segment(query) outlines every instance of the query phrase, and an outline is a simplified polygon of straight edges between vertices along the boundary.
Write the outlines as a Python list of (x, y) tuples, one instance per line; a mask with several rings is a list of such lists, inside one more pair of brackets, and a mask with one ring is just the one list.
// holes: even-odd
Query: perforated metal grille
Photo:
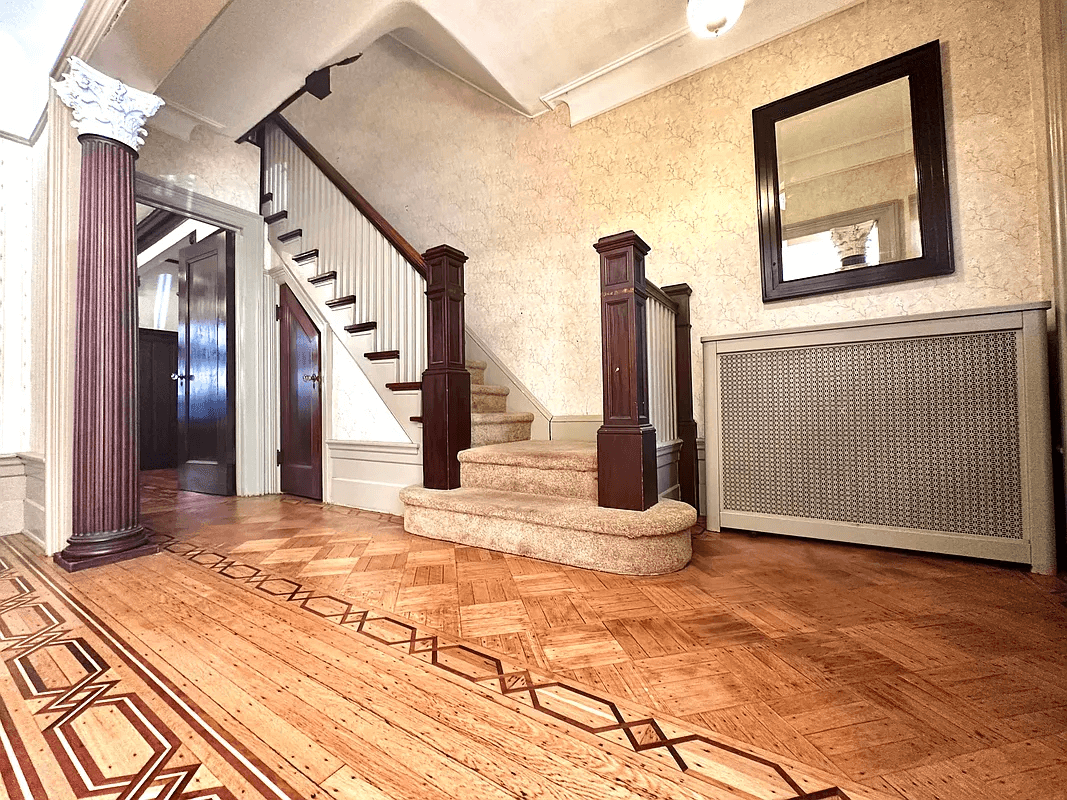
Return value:
[(991, 333), (749, 352), (719, 355), (722, 414), (723, 508), (728, 510), (1017, 539), (1022, 539), (1019, 420), (1015, 332)]

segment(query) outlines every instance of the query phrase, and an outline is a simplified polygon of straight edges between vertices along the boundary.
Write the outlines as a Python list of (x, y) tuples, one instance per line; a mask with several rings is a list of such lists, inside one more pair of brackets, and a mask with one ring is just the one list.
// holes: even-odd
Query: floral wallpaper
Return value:
[[(599, 237), (633, 228), (651, 245), (647, 275), (659, 285), (685, 281), (693, 287), (694, 340), (707, 335), (1045, 299), (1052, 296), (1052, 282), (1038, 225), (1045, 189), (1036, 154), (1043, 123), (1038, 0), (869, 0), (572, 128), (565, 106), (531, 120), (516, 115), (387, 38), (368, 49), (358, 64), (334, 71), (334, 93), (322, 102), (305, 96), (285, 114), (419, 250), (446, 242), (467, 252), (467, 322), (556, 416), (601, 413), (598, 259), (592, 245)], [(953, 276), (773, 304), (761, 302), (751, 122), (751, 109), (937, 38), (943, 47), (956, 272)], [(696, 388), (702, 387), (699, 345), (694, 347)]]
[(153, 128), (149, 119), (147, 140), (140, 150), (137, 165), (138, 171), (212, 198), (250, 211), (259, 212), (259, 149), (249, 144), (239, 144), (200, 125), (195, 128), (187, 142)]

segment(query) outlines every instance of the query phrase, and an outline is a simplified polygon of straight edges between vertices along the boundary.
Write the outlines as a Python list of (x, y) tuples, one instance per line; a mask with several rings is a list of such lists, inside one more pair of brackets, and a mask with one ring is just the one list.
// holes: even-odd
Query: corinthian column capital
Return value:
[(96, 135), (117, 141), (137, 151), (144, 142), (144, 123), (165, 103), (162, 99), (152, 94), (135, 89), (92, 68), (76, 57), (69, 57), (70, 68), (61, 81), (52, 80), (52, 85), (61, 101), (73, 110), (73, 125), (81, 135)]

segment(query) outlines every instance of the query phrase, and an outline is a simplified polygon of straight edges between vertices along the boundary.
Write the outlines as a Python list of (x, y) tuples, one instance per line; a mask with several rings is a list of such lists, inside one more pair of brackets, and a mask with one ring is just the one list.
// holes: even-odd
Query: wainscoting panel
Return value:
[(421, 455), (417, 444), (388, 442), (363, 442), (326, 440), (327, 474), (326, 501), (330, 503), (400, 515), (405, 511), (398, 497), (400, 489), (413, 484), (421, 485), (423, 480)]
[(24, 525), (24, 504), (26, 493), (26, 477), (23, 463), (18, 455), (1, 455), (0, 460), (0, 535), (22, 532)]
[(1054, 568), (1045, 314), (1046, 303), (985, 310), (704, 340), (709, 428), (714, 458), (708, 460), (709, 525), (812, 536), (1029, 563), (1039, 572)]

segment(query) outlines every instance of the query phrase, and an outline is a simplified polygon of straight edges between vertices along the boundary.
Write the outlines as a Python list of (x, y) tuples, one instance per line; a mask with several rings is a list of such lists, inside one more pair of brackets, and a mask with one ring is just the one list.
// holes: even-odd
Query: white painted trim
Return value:
[(404, 506), (399, 497), (400, 490), (409, 485), (422, 485), (422, 459), (419, 445), (414, 443), (330, 441), (326, 443), (326, 456), (330, 464), (330, 496), (335, 504), (399, 515), (404, 514)]
[(541, 101), (551, 109), (565, 102), (570, 110), (570, 122), (573, 126), (731, 58), (742, 54), (806, 27), (866, 0), (808, 0), (804, 3), (780, 4), (774, 9), (764, 7), (765, 0), (749, 0), (747, 7), (735, 27), (725, 36), (709, 40), (690, 35), (688, 28), (677, 30), (608, 64), (541, 96)]
[(550, 418), (550, 439), (555, 440), (595, 442), (597, 432), (602, 424), (602, 415), (558, 415)]
[(211, 223), (235, 232), (236, 402), (236, 452), (237, 494), (242, 495), (259, 495), (274, 491), (274, 452), (269, 449), (270, 437), (263, 434), (267, 432), (272, 404), (262, 389), (269, 379), (269, 324), (273, 319), (273, 310), (264, 301), (265, 286), (263, 282), (266, 228), (262, 216), (137, 172), (134, 192), (139, 201)]
[(681, 495), (678, 468), (682, 443), (681, 439), (676, 439), (669, 442), (659, 443), (657, 447), (657, 479), (658, 495), (660, 499), (669, 499), (680, 500)]

